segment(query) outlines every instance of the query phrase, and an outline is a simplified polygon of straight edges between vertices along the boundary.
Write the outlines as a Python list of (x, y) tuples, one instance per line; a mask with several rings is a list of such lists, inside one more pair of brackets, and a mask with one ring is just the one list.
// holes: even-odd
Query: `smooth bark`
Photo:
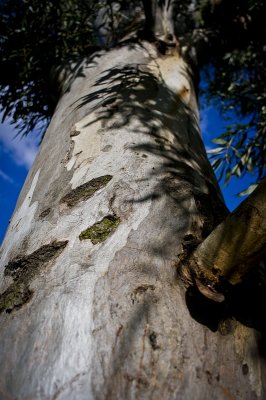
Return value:
[(265, 363), (260, 345), (263, 336), (248, 327), (232, 318), (226, 309), (216, 308), (191, 288), (187, 290), (176, 272), (181, 260), (195, 248), (225, 216), (226, 212), (200, 137), (198, 109), (190, 69), (178, 52), (162, 57), (149, 43), (131, 44), (110, 51), (97, 53), (83, 65), (82, 74), (75, 79), (69, 90), (61, 99), (20, 197), (1, 251), (0, 346), (0, 399), (65, 399), (69, 400), (108, 399), (193, 399), (206, 400), (235, 398), (264, 399), (266, 394)]

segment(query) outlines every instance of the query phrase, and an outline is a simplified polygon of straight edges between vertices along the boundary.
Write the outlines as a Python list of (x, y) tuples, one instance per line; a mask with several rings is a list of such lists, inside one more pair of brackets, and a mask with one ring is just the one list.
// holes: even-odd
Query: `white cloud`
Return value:
[(14, 183), (14, 181), (10, 176), (5, 173), (0, 169), (0, 177), (6, 181), (12, 184)]
[(33, 133), (26, 137), (15, 137), (17, 132), (8, 122), (4, 122), (6, 123), (0, 124), (0, 143), (3, 147), (3, 151), (9, 154), (16, 164), (20, 166), (24, 166), (28, 170), (31, 166), (34, 160), (38, 150), (38, 146), (39, 138)]

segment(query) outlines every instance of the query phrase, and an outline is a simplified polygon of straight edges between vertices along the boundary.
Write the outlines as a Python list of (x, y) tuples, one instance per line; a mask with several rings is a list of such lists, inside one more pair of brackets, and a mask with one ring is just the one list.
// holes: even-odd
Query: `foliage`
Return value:
[[(239, 177), (248, 172), (254, 174), (254, 181), (258, 182), (265, 176), (266, 158), (266, 90), (265, 86), (266, 70), (265, 60), (266, 48), (266, 26), (264, 21), (265, 7), (263, 0), (253, 1), (249, 0), (230, 2), (225, 1), (219, 6), (223, 9), (214, 11), (211, 23), (218, 29), (222, 47), (224, 51), (220, 54), (216, 51), (209, 65), (205, 69), (205, 78), (208, 84), (204, 91), (205, 95), (209, 102), (215, 103), (227, 119), (234, 121), (235, 118), (244, 122), (238, 124), (234, 123), (227, 126), (227, 130), (213, 141), (220, 146), (211, 150), (212, 164), (215, 170), (219, 172), (219, 177), (224, 179), (226, 184), (233, 175)], [(223, 24), (223, 16), (227, 19), (227, 24)]]
[[(42, 2), (37, 0), (1, 0), (0, 5), (0, 35), (1, 39), (0, 58), (0, 103), (4, 119), (7, 115), (23, 135), (31, 132), (36, 126), (44, 130), (52, 115), (60, 95), (60, 85), (55, 85), (54, 73), (63, 67), (71, 72), (73, 65), (96, 50), (99, 46), (104, 48), (116, 45), (118, 41), (129, 30), (137, 16), (142, 12), (141, 1), (109, 0), (46, 0)], [(205, 79), (208, 83), (205, 94), (208, 101), (215, 102), (226, 117), (241, 116), (243, 123), (229, 125), (226, 131), (215, 140), (219, 146), (210, 153), (214, 167), (227, 182), (232, 175), (240, 176), (247, 171), (254, 172), (256, 181), (262, 178), (265, 173), (266, 130), (265, 79), (266, 26), (264, 22), (265, 8), (263, 0), (197, 0), (175, 1), (175, 30), (178, 37), (198, 31), (204, 40), (209, 37), (206, 33), (211, 32), (210, 48), (205, 53)]]
[(1, 2), (0, 11), (0, 29), (1, 41), (0, 60), (1, 76), (0, 87), (1, 93), (0, 97), (1, 107), (4, 112), (4, 116), (10, 116), (21, 132), (28, 133), (39, 123), (45, 122), (51, 115), (56, 104), (49, 91), (49, 75), (52, 67), (68, 57), (70, 53), (74, 57), (81, 53), (85, 54), (86, 50), (84, 43), (90, 44), (92, 33), (92, 25), (91, 16), (93, 11), (90, 2), (86, 0), (67, 0), (63, 2), (49, 0), (42, 2), (35, 0), (10, 0)]
[[(215, 171), (219, 172), (218, 179), (222, 179), (224, 176), (224, 183), (227, 184), (232, 176), (241, 177), (244, 173), (249, 172), (255, 176), (255, 182), (262, 180), (265, 174), (266, 160), (266, 143), (265, 120), (262, 122), (257, 122), (250, 121), (245, 124), (234, 124), (227, 126), (227, 131), (212, 141), (220, 146), (208, 151), (212, 161), (212, 165)], [(240, 195), (248, 194), (256, 187), (255, 183), (246, 190), (240, 193)]]
[[(2, 0), (0, 4), (0, 35), (1, 39), (0, 58), (1, 75), (0, 80), (0, 97), (1, 109), (4, 113), (3, 118), (9, 116), (22, 133), (26, 134), (30, 132), (37, 126), (44, 128), (52, 115), (59, 97), (59, 92), (52, 87), (51, 80), (51, 72), (58, 66), (69, 63), (86, 56), (95, 50), (98, 40), (94, 27), (94, 23), (99, 9), (106, 5), (106, 13), (110, 10), (109, 2), (96, 2), (92, 0), (47, 0), (43, 1), (33, 0)], [(122, 1), (119, 6), (120, 12), (120, 21), (122, 25), (126, 23), (123, 12), (127, 2)], [(108, 27), (113, 28), (111, 22)], [(102, 17), (106, 19), (106, 15)]]

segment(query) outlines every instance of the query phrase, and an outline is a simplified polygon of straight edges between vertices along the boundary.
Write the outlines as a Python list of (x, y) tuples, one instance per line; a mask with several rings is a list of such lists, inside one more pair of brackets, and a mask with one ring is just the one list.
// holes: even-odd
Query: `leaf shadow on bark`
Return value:
[(266, 321), (265, 317), (266, 313), (266, 267), (262, 264), (244, 276), (241, 282), (233, 286), (227, 285), (225, 292), (225, 301), (220, 304), (207, 298), (195, 287), (189, 287), (186, 292), (186, 303), (192, 317), (198, 322), (206, 326), (214, 332), (221, 331), (221, 327), (226, 320), (230, 325), (225, 334), (229, 334), (234, 330), (233, 325), (233, 321), (237, 321), (246, 326), (255, 330), (258, 347), (258, 352), (261, 357), (266, 358)]
[[(200, 227), (195, 229), (195, 234), (202, 239), (224, 218), (228, 211), (224, 205), (210, 167), (206, 159), (206, 154), (199, 133), (197, 118), (180, 96), (170, 90), (162, 79), (158, 79), (147, 67), (148, 62), (118, 65), (104, 71), (97, 79), (92, 91), (75, 103), (76, 108), (86, 107), (95, 113), (95, 120), (89, 122), (87, 126), (99, 121), (104, 129), (120, 129), (133, 125), (131, 150), (146, 155), (150, 155), (159, 160), (146, 176), (142, 178), (142, 182), (155, 180), (157, 184), (153, 188), (138, 197), (130, 200), (139, 203), (164, 197), (170, 197), (182, 213), (188, 216), (191, 220), (199, 218), (205, 219)], [(193, 318), (213, 331), (218, 331), (220, 322), (230, 318), (235, 318), (245, 325), (250, 326), (261, 332), (260, 341), (261, 353), (264, 349), (264, 333), (265, 327), (261, 319), (265, 309), (265, 303), (260, 303), (261, 296), (265, 299), (265, 286), (257, 299), (256, 285), (246, 286), (250, 284), (249, 280), (234, 289), (228, 296), (228, 301), (223, 304), (217, 304), (205, 298), (193, 287), (188, 288), (186, 295), (187, 306)], [(150, 245), (149, 251), (165, 257), (172, 246), (177, 234), (178, 227), (169, 239), (169, 229), (166, 237), (162, 238), (160, 247)], [(196, 199), (199, 194), (205, 195), (205, 210), (207, 214), (202, 216), (202, 205), (189, 208), (192, 198)], [(125, 344), (121, 344), (121, 350), (113, 360), (113, 367), (115, 371), (117, 363), (130, 344), (130, 338), (134, 337), (133, 331)], [(135, 326), (136, 320), (128, 321), (129, 326)], [(166, 136), (164, 131), (171, 132), (170, 137)], [(138, 142), (138, 134), (142, 135), (142, 140)], [(139, 126), (134, 125), (136, 118), (139, 122)], [(249, 291), (251, 300), (245, 295)], [(138, 322), (143, 319), (138, 314)]]
[[(89, 105), (91, 112), (95, 112), (96, 117), (85, 126), (101, 121), (103, 129), (109, 129), (111, 120), (112, 128), (117, 129), (124, 128), (134, 123), (134, 119), (138, 119), (139, 127), (134, 126), (132, 134), (132, 143), (129, 147), (132, 151), (145, 157), (152, 156), (159, 160), (154, 168), (150, 168), (145, 177), (141, 178), (142, 182), (149, 182), (155, 177), (157, 184), (138, 197), (127, 201), (142, 202), (168, 195), (175, 201), (185, 214), (191, 213), (186, 202), (190, 201), (191, 196), (196, 198), (198, 193), (207, 192), (205, 202), (214, 207), (208, 215), (211, 224), (209, 224), (208, 233), (219, 223), (228, 211), (222, 202), (219, 190), (206, 157), (206, 153), (200, 136), (197, 118), (188, 105), (183, 101), (182, 96), (169, 89), (164, 81), (151, 72), (147, 66), (150, 60), (144, 63), (118, 65), (103, 72), (94, 85), (95, 89), (76, 102), (76, 107), (81, 108)], [(138, 135), (146, 136), (147, 140), (139, 140)], [(188, 72), (184, 70), (183, 74), (187, 76)]]
[(86, 76), (84, 72), (85, 70), (96, 67), (99, 60), (103, 55), (105, 51), (97, 51), (96, 53), (97, 48), (92, 47), (90, 50), (89, 56), (84, 59), (76, 58), (78, 59), (69, 59), (65, 60), (63, 64), (55, 65), (51, 70), (48, 82), (48, 87), (52, 94), (51, 96), (54, 103), (54, 109), (58, 101), (61, 96), (66, 93), (69, 93), (73, 84), (77, 78), (85, 78)]

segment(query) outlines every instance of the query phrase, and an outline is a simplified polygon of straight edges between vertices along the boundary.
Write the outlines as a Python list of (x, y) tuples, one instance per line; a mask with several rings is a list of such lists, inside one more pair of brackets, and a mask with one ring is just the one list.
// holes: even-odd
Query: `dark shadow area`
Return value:
[(258, 347), (261, 355), (266, 358), (266, 268), (263, 266), (259, 266), (247, 274), (239, 284), (232, 286), (228, 286), (225, 290), (225, 301), (222, 303), (217, 303), (207, 298), (200, 293), (196, 287), (189, 287), (186, 292), (186, 303), (192, 317), (198, 322), (206, 326), (213, 331), (218, 331), (220, 323), (228, 319), (234, 319), (246, 326), (255, 329), (258, 333)]
[(200, 293), (198, 289), (194, 286), (190, 286), (187, 290), (185, 295), (187, 307), (188, 307), (191, 317), (201, 324), (206, 326), (214, 332), (218, 330), (219, 324), (221, 321), (225, 320), (231, 316), (226, 303), (218, 303), (207, 298)]
[(84, 72), (85, 69), (89, 69), (97, 66), (97, 62), (98, 62), (100, 58), (105, 52), (96, 47), (92, 47), (88, 54), (92, 54), (85, 58), (69, 59), (64, 61), (64, 63), (57, 66), (54, 66), (51, 70), (49, 80), (49, 88), (52, 94), (53, 93), (52, 97), (54, 102), (56, 106), (59, 99), (63, 94), (68, 93), (71, 89), (73, 82), (78, 78), (83, 78), (86, 76)]

